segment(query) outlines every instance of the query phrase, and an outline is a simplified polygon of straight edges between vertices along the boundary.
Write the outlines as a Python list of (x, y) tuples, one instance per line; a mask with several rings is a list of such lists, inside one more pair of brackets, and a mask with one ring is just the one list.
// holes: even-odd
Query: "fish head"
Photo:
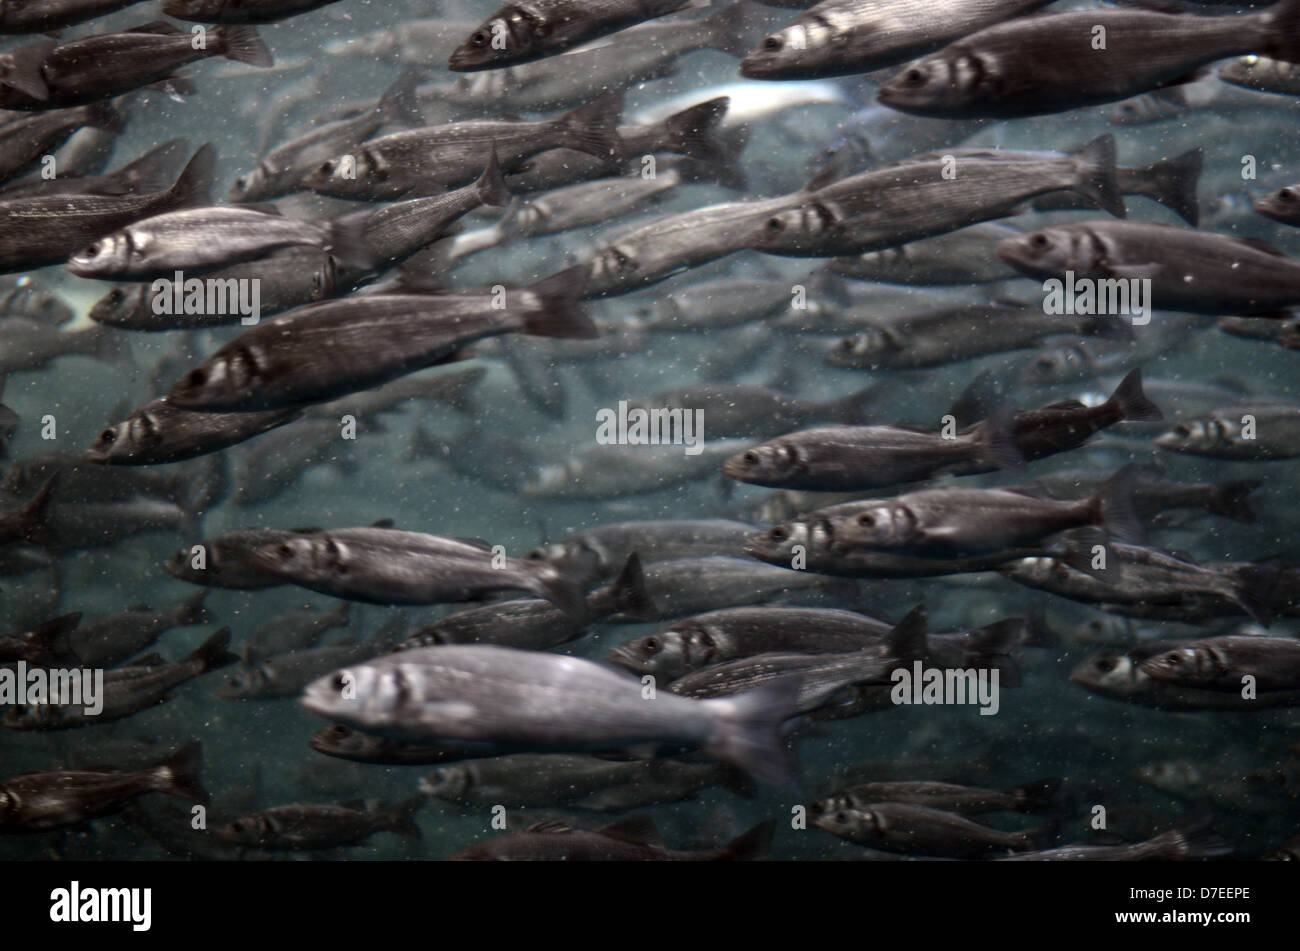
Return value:
[(185, 409), (203, 410), (210, 409), (215, 411), (241, 408), (241, 402), (251, 397), (257, 390), (259, 361), (247, 343), (236, 340), (200, 366), (192, 370), (168, 392), (166, 399), (170, 404)]
[(130, 419), (104, 429), (85, 454), (85, 461), (102, 464), (124, 461), (134, 455), (132, 444), (132, 420)]
[(531, 55), (537, 38), (548, 36), (552, 30), (551, 25), (532, 14), (527, 14), (517, 8), (511, 8), (507, 15), (493, 17), (483, 23), (459, 46), (454, 50), (449, 60), (449, 68), (454, 71), (466, 71), (489, 68), (503, 61), (516, 62)]
[(346, 552), (337, 542), (326, 536), (314, 535), (285, 538), (273, 544), (260, 546), (249, 552), (249, 560), (252, 567), (281, 577), (289, 577), (302, 582), (320, 580), (346, 572), (345, 560)]
[(367, 730), (372, 726), (381, 725), (392, 718), (409, 696), (409, 683), (399, 666), (379, 667), (372, 664), (359, 664), (337, 670), (308, 684), (300, 700), (300, 705), (311, 712), (343, 724)]
[(924, 115), (950, 115), (979, 100), (983, 95), (984, 59), (978, 55), (946, 50), (911, 63), (878, 90), (877, 99), (881, 104), (900, 111)]
[(1075, 668), (1069, 676), (1069, 681), (1092, 692), (1109, 696), (1124, 697), (1136, 693), (1138, 689), (1139, 672), (1136, 663), (1126, 654), (1114, 651), (1103, 651), (1094, 655)]
[(832, 32), (828, 24), (820, 19), (801, 19), (763, 39), (757, 48), (743, 58), (740, 69), (742, 76), (753, 79), (766, 78), (793, 78), (818, 75), (824, 59), (823, 53), (832, 40)]
[(1181, 681), (1197, 679), (1204, 666), (1200, 656), (1201, 652), (1194, 647), (1172, 649), (1147, 658), (1138, 665), (1141, 671), (1154, 679), (1166, 681)]
[(1254, 202), (1252, 207), (1258, 213), (1271, 218), (1294, 219), (1300, 212), (1300, 186), (1289, 186), (1280, 189)]
[(790, 563), (796, 547), (806, 548), (811, 534), (808, 524), (802, 521), (789, 521), (750, 536), (745, 540), (744, 553), (765, 562), (783, 566)]
[(834, 230), (839, 219), (834, 209), (825, 202), (816, 201), (805, 203), (796, 208), (787, 209), (769, 216), (762, 225), (748, 236), (744, 245), (752, 249), (771, 252), (795, 252), (811, 249), (817, 241)]
[(801, 470), (802, 463), (801, 454), (798, 445), (777, 440), (756, 446), (728, 458), (723, 465), (723, 472), (725, 476), (747, 483), (778, 486)]
[(469, 767), (461, 764), (436, 768), (419, 782), (419, 791), (446, 801), (455, 801), (467, 795), (471, 789), (473, 777)]
[(619, 646), (611, 650), (607, 658), (610, 663), (641, 674), (653, 674), (666, 680), (672, 680), (684, 675), (690, 668), (686, 653), (686, 639), (680, 632), (666, 631), (652, 634)]
[(271, 817), (263, 815), (252, 815), (239, 818), (216, 830), (215, 835), (218, 840), (226, 844), (251, 846), (259, 844), (273, 830)]
[(1220, 68), (1218, 75), (1224, 81), (1235, 85), (1252, 86), (1261, 81), (1262, 75), (1265, 71), (1269, 60), (1254, 54), (1236, 58)]
[(269, 669), (262, 665), (244, 665), (228, 678), (225, 686), (220, 689), (219, 696), (226, 700), (244, 699), (259, 696), (272, 679)]
[(113, 276), (125, 273), (130, 266), (132, 255), (132, 242), (128, 232), (119, 232), (98, 239), (69, 259), (68, 268), (71, 273), (84, 277)]
[(367, 149), (359, 149), (357, 154), (345, 154), (326, 160), (301, 179), (301, 187), (328, 196), (343, 198), (366, 197), (373, 184), (371, 180), (378, 176), (381, 170)]
[(270, 181), (267, 172), (261, 166), (237, 177), (228, 192), (226, 197), (228, 202), (236, 203), (245, 202), (257, 202), (274, 197), (269, 188)]
[(856, 841), (873, 840), (882, 838), (884, 830), (878, 813), (872, 810), (863, 810), (847, 808), (841, 808), (833, 811), (823, 813), (813, 818), (813, 824), (825, 831), (844, 838), (850, 838)]
[(917, 536), (918, 521), (914, 512), (905, 505), (883, 504), (872, 506), (859, 512), (833, 520), (836, 548), (897, 548), (904, 547)]
[(827, 363), (832, 366), (864, 368), (874, 366), (888, 354), (898, 351), (900, 347), (891, 335), (883, 328), (874, 328), (844, 337), (831, 347), (826, 356)]
[(563, 492), (564, 488), (581, 477), (581, 468), (575, 462), (572, 473), (569, 466), (563, 463), (548, 464), (540, 467), (522, 485), (520, 490), (523, 497), (547, 498)]
[(1157, 447), (1170, 451), (1193, 451), (1204, 450), (1217, 446), (1225, 446), (1231, 443), (1231, 435), (1223, 421), (1215, 419), (1204, 419), (1180, 423), (1152, 440)]
[(1078, 344), (1067, 344), (1061, 346), (1045, 347), (1041, 349), (1030, 360), (1021, 373), (1020, 382), (1024, 385), (1045, 385), (1078, 379), (1089, 371), (1090, 363), (1084, 350)]
[(89, 314), (90, 319), (98, 323), (117, 326), (135, 326), (151, 312), (150, 304), (151, 286), (143, 284), (137, 287), (115, 287), (109, 291), (91, 307)]
[(1079, 270), (1075, 265), (1074, 243), (1071, 234), (1059, 228), (1047, 228), (1003, 239), (996, 247), (996, 252), (1002, 260), (1031, 275), (1047, 275), (1063, 273), (1068, 270)]

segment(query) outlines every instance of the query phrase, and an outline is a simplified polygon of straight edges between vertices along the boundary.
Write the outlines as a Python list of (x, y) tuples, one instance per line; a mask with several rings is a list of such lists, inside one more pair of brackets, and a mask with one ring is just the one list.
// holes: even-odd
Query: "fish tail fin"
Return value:
[(1123, 197), (1116, 179), (1116, 145), (1114, 136), (1108, 133), (1095, 138), (1075, 152), (1070, 153), (1077, 161), (1081, 180), (1075, 187), (1076, 191), (1094, 201), (1100, 207), (1116, 217), (1125, 218), (1127, 213)]
[(19, 532), (22, 538), (28, 542), (39, 543), (39, 539), (44, 531), (49, 509), (53, 496), (53, 491), (58, 475), (56, 474), (45, 481), (34, 497), (21, 508), (19, 518)]
[(1264, 19), (1265, 48), (1259, 51), (1271, 57), (1288, 62), (1300, 62), (1300, 0), (1283, 0), (1262, 15)]
[(386, 122), (401, 124), (413, 128), (423, 127), (427, 122), (420, 107), (416, 93), (421, 74), (415, 69), (408, 69), (403, 72), (383, 94), (377, 107), (380, 114)]
[(1025, 846), (1025, 850), (1033, 850), (1050, 848), (1054, 845), (1060, 831), (1060, 821), (1056, 819), (1051, 819), (1041, 825), (1024, 831), (1021, 835)]
[(1274, 563), (1243, 565), (1233, 571), (1233, 600), (1254, 620), (1265, 628), (1271, 626), (1275, 613), (1273, 606), (1273, 596), (1281, 575), (1281, 565)]
[(80, 622), (82, 614), (78, 612), (51, 619), (38, 626), (33, 632), (30, 639), (38, 648), (40, 658), (33, 658), (33, 662), (39, 662), (46, 666), (55, 667), (81, 667), (81, 661), (72, 644), (72, 635)]
[(1123, 421), (1161, 421), (1164, 417), (1158, 407), (1147, 398), (1143, 390), (1141, 368), (1136, 368), (1126, 375), (1110, 396), (1109, 400), (1120, 412)]
[(260, 67), (269, 67), (274, 65), (273, 56), (254, 26), (243, 24), (218, 27), (221, 55), (230, 60)]
[(201, 667), (200, 673), (206, 673), (238, 662), (240, 658), (228, 650), (231, 634), (230, 627), (223, 627), (207, 639), (186, 658), (184, 662), (196, 664)]
[(422, 832), (418, 824), (415, 820), (415, 816), (425, 804), (428, 798), (424, 795), (417, 795), (394, 806), (385, 815), (385, 828), (394, 833), (408, 839), (417, 840), (422, 839)]
[(1214, 816), (1212, 804), (1208, 799), (1202, 799), (1189, 807), (1171, 831), (1177, 838), (1179, 857), (1187, 859), (1199, 859), (1229, 856), (1234, 850), (1231, 844), (1214, 829)]
[(1257, 517), (1250, 503), (1250, 496), (1263, 483), (1259, 480), (1238, 480), (1218, 486), (1210, 502), (1209, 511), (1217, 515), (1248, 523), (1254, 523)]
[(106, 131), (120, 134), (125, 131), (127, 120), (125, 114), (110, 102), (100, 102), (88, 107), (86, 125)]
[(623, 153), (624, 145), (617, 131), (623, 108), (624, 98), (621, 91), (610, 90), (591, 102), (577, 108), (554, 121), (568, 134), (565, 146), (604, 160), (616, 159)]
[(1093, 500), (1102, 527), (1110, 537), (1126, 543), (1139, 545), (1145, 542), (1145, 529), (1137, 509), (1135, 492), (1140, 470), (1138, 466), (1130, 464), (1117, 471), (1101, 488)]
[(613, 583), (615, 611), (646, 620), (657, 620), (660, 616), (660, 611), (654, 603), (646, 586), (644, 573), (639, 555), (635, 552), (630, 555), (620, 573)]
[(527, 318), (523, 332), (537, 336), (573, 339), (594, 339), (599, 336), (599, 331), (580, 306), (585, 287), (586, 267), (578, 265), (529, 285), (527, 289), (540, 299), (541, 307)]
[(719, 711), (716, 727), (705, 748), (712, 755), (737, 767), (760, 782), (774, 787), (790, 789), (795, 787), (793, 760), (782, 733), (783, 722), (794, 714), (800, 690), (799, 677), (785, 677), (731, 698), (700, 701)]
[(211, 190), (213, 185), (217, 155), (215, 147), (208, 142), (195, 152), (170, 189), (173, 210), (209, 204), (211, 200)]
[(499, 165), (496, 148), (494, 143), (487, 163), (483, 172), (475, 184), (475, 193), (483, 204), (497, 207), (509, 205), (513, 196), (507, 186)]
[(719, 860), (730, 861), (758, 861), (769, 857), (777, 823), (776, 819), (770, 819), (755, 826), (734, 839), (725, 846)]
[(344, 214), (328, 221), (329, 245), (327, 249), (344, 267), (366, 273), (372, 271), (376, 266), (376, 254), (367, 237), (366, 225), (371, 216), (367, 212), (358, 214)]
[(717, 137), (716, 129), (726, 115), (730, 100), (724, 96), (695, 105), (676, 113), (663, 121), (670, 135), (671, 151), (708, 163), (720, 165), (732, 160), (726, 143)]
[(1025, 469), (1026, 459), (1018, 447), (1015, 429), (1016, 412), (1013, 406), (1006, 405), (980, 424), (980, 445), (977, 461), (985, 464), (994, 465), (1001, 469), (1017, 471)]
[(209, 803), (210, 797), (199, 781), (202, 764), (202, 742), (196, 739), (186, 744), (170, 755), (155, 767), (154, 774), (158, 783), (157, 790), (193, 802), (204, 804)]
[(1065, 781), (1057, 776), (1027, 783), (1009, 790), (1016, 800), (1018, 811), (1028, 813), (1055, 810), (1061, 805), (1065, 788)]
[(1149, 197), (1173, 211), (1195, 228), (1199, 223), (1199, 201), (1197, 191), (1203, 164), (1203, 148), (1197, 147), (1170, 159), (1162, 159), (1147, 167), (1150, 186)]
[(182, 609), (179, 616), (179, 626), (185, 626), (205, 624), (212, 622), (211, 612), (206, 608), (204, 603), (211, 590), (205, 589), (182, 601)]

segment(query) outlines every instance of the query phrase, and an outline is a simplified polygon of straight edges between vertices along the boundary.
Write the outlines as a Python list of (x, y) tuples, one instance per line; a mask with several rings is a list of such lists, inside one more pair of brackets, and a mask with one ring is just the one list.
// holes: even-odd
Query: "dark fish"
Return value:
[(360, 732), (341, 725), (333, 725), (318, 731), (309, 742), (310, 748), (324, 754), (349, 761), (382, 765), (413, 765), (424, 766), (486, 755), (480, 748), (453, 749), (444, 747), (424, 747), (390, 740)]
[(481, 24), (450, 56), (449, 69), (462, 72), (521, 64), (556, 54), (650, 19), (671, 13), (688, 5), (688, 0), (531, 0), (527, 3), (506, 5)]
[(0, 81), (0, 108), (34, 110), (79, 105), (105, 100), (164, 79), (186, 64), (214, 56), (256, 66), (272, 66), (272, 56), (253, 26), (223, 26), (207, 31), (202, 41), (166, 22), (154, 22), (123, 32), (94, 35), (59, 45), (51, 50), (45, 49), (39, 73), (45, 87), (45, 95), (34, 94), (35, 90), (24, 91)]
[(162, 8), (165, 14), (179, 19), (207, 23), (270, 23), (311, 11), (330, 5), (338, 0), (164, 0)]
[(87, 668), (114, 667), (141, 653), (155, 644), (162, 634), (173, 628), (211, 623), (213, 617), (203, 604), (208, 592), (203, 591), (161, 611), (156, 611), (146, 605), (137, 605), (123, 612), (82, 622), (71, 635), (73, 649)]
[(420, 838), (421, 832), (413, 817), (425, 803), (425, 797), (418, 796), (387, 809), (380, 807), (368, 809), (362, 803), (334, 805), (307, 803), (281, 806), (238, 818), (213, 832), (217, 839), (228, 844), (261, 850), (292, 851), (335, 848), (359, 845), (378, 832), (387, 831), (413, 839)]
[(302, 410), (295, 407), (257, 412), (239, 413), (194, 412), (174, 407), (165, 400), (157, 400), (134, 411), (127, 419), (104, 430), (89, 449), (85, 457), (87, 461), (112, 465), (147, 465), (171, 463), (216, 452), (301, 418)]
[(826, 831), (859, 844), (892, 852), (955, 858), (983, 858), (1000, 852), (1032, 850), (1056, 836), (1056, 823), (1021, 832), (1003, 832), (953, 813), (924, 806), (893, 802), (863, 804), (860, 808), (838, 810), (817, 816), (812, 822)]
[(1255, 54), (1249, 54), (1225, 64), (1218, 71), (1219, 78), (1225, 82), (1250, 89), (1290, 96), (1300, 95), (1300, 64), (1285, 61)]
[(96, 104), (90, 106), (44, 111), (35, 115), (12, 118), (0, 126), (0, 182), (6, 182), (17, 177), (37, 164), (43, 157), (63, 144), (79, 130), (85, 127), (103, 129), (116, 135), (125, 129), (125, 121), (121, 113), (108, 104)]
[(10, 1), (0, 5), (0, 34), (45, 33), (106, 15), (136, 4), (141, 0), (40, 0), (34, 3), (27, 0)]
[(1300, 57), (1300, 2), (1284, 0), (1268, 11), (1229, 17), (1207, 17), (1128, 9), (1076, 11), (1023, 18), (983, 29), (914, 63), (879, 89), (878, 101), (893, 108), (917, 114), (958, 118), (977, 116), (1010, 117), (1046, 114), (1115, 101), (1188, 80), (1201, 66), (1237, 54), (1257, 51), (1291, 60)]
[(322, 402), (375, 386), (453, 358), (457, 350), (474, 341), (503, 333), (520, 332), (545, 336), (589, 338), (597, 332), (578, 305), (582, 292), (581, 271), (576, 267), (522, 288), (477, 294), (375, 294), (313, 304), (261, 323), (225, 346), (170, 390), (166, 400), (178, 408), (211, 412), (252, 412)]
[(213, 587), (252, 590), (278, 586), (286, 583), (285, 579), (258, 566), (252, 554), (262, 547), (296, 537), (296, 532), (255, 529), (226, 534), (200, 542), (173, 555), (164, 566), (167, 572), (174, 577), (197, 584)]
[(575, 829), (557, 821), (537, 823), (518, 833), (507, 833), (469, 847), (451, 856), (450, 860), (469, 861), (748, 861), (767, 858), (776, 821), (770, 820), (750, 830), (720, 849), (708, 851), (679, 851), (666, 848), (660, 838), (652, 820), (647, 817), (634, 817), (594, 830)]
[(1142, 672), (1158, 681), (1180, 686), (1240, 692), (1244, 689), (1244, 678), (1249, 677), (1259, 691), (1300, 691), (1300, 640), (1285, 637), (1228, 636), (1210, 638), (1148, 657), (1139, 665)]
[(1070, 682), (1099, 695), (1137, 705), (1167, 710), (1255, 711), (1268, 708), (1300, 706), (1300, 691), (1262, 692), (1252, 699), (1243, 698), (1240, 691), (1234, 692), (1175, 685), (1153, 679), (1140, 668), (1142, 661), (1161, 652), (1181, 646), (1192, 646), (1195, 642), (1158, 642), (1125, 652), (1105, 651), (1097, 654), (1077, 666), (1069, 676)]
[(21, 661), (31, 666), (46, 667), (79, 667), (83, 664), (73, 647), (72, 635), (83, 616), (79, 613), (73, 613), (49, 620), (30, 630), (0, 634), (0, 665)]
[(742, 61), (741, 74), (754, 79), (795, 79), (840, 76), (871, 72), (906, 62), (987, 25), (1028, 13), (1047, 4), (1051, 0), (957, 0), (939, 5), (923, 0), (823, 0), (782, 29), (768, 37)]
[(965, 815), (975, 815), (991, 812), (1013, 812), (1030, 813), (1059, 807), (1064, 780), (1054, 777), (1003, 790), (984, 789), (948, 783), (911, 781), (873, 782), (847, 787), (814, 804), (814, 812), (829, 813), (842, 809), (862, 810), (869, 809), (872, 803), (903, 803)]
[(138, 772), (107, 770), (67, 770), (23, 773), (0, 782), (0, 833), (35, 833), (77, 824), (119, 812), (136, 797), (152, 792), (163, 792), (192, 802), (207, 803), (210, 799), (198, 780), (202, 757), (201, 743), (195, 741), (182, 747), (155, 766)]

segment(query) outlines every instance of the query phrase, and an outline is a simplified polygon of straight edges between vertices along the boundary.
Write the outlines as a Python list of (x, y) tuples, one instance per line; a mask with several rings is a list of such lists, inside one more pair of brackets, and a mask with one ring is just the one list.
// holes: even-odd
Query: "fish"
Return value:
[(1050, 0), (960, 0), (937, 7), (922, 0), (888, 0), (869, 4), (859, 0), (822, 0), (800, 15), (789, 25), (765, 38), (741, 63), (741, 74), (749, 78), (777, 80), (845, 76), (873, 72), (904, 63), (990, 24), (1028, 14), (1047, 4)]
[(557, 821), (549, 821), (533, 824), (521, 832), (497, 836), (457, 852), (449, 859), (459, 861), (746, 861), (764, 858), (768, 853), (776, 823), (774, 819), (763, 823), (733, 840), (721, 849), (698, 851), (671, 850), (665, 847), (649, 817), (634, 817), (594, 830), (577, 829)]
[(124, 32), (99, 34), (48, 47), (44, 42), (33, 48), (41, 52), (39, 74), (44, 89), (22, 89), (0, 82), (0, 109), (33, 110), (80, 105), (109, 99), (169, 77), (179, 68), (212, 55), (262, 68), (273, 65), (272, 55), (253, 26), (220, 26), (206, 32), (202, 42), (171, 24), (162, 21), (145, 24)]
[(238, 206), (203, 206), (152, 215), (94, 241), (68, 259), (67, 269), (77, 276), (105, 279), (168, 280), (178, 272), (196, 274), (255, 259), (282, 248), (308, 246), (328, 251), (344, 263), (366, 271), (373, 266), (373, 253), (359, 232), (364, 222), (351, 217), (322, 223), (288, 218), (274, 212)]
[(1128, 652), (1105, 651), (1097, 653), (1074, 668), (1069, 677), (1070, 682), (1100, 696), (1136, 705), (1165, 710), (1255, 711), (1275, 707), (1291, 707), (1300, 704), (1300, 691), (1263, 692), (1253, 699), (1244, 699), (1240, 693), (1174, 685), (1155, 680), (1141, 669), (1141, 664), (1146, 658), (1178, 646), (1176, 642), (1156, 642)]
[(487, 155), (495, 148), (503, 173), (517, 170), (528, 158), (551, 149), (572, 149), (607, 161), (623, 154), (617, 129), (624, 102), (621, 93), (611, 91), (557, 118), (538, 122), (503, 120), (473, 120), (398, 132), (356, 145), (354, 153), (343, 153), (321, 164), (300, 181), (303, 186), (319, 194), (342, 198), (389, 200), (469, 184), (481, 172)]
[(244, 644), (244, 659), (246, 664), (250, 657), (269, 657), (293, 651), (316, 647), (321, 637), (330, 630), (348, 627), (352, 614), (351, 602), (342, 602), (333, 611), (322, 611), (306, 606), (277, 615), (254, 630)]
[(70, 635), (72, 647), (84, 667), (116, 667), (152, 647), (162, 635), (172, 628), (207, 624), (214, 619), (203, 603), (209, 592), (202, 591), (164, 610), (156, 611), (146, 605), (136, 605), (122, 612), (91, 620), (83, 620)]
[(468, 747), (459, 750), (445, 747), (426, 747), (389, 740), (354, 730), (339, 723), (318, 731), (309, 742), (311, 748), (326, 755), (355, 762), (383, 765), (415, 765), (424, 766), (484, 755), (480, 750)]
[(383, 528), (352, 528), (320, 531), (288, 538), (255, 549), (250, 555), (253, 566), (288, 582), (337, 597), (377, 604), (426, 604), (468, 601), (486, 592), (508, 589), (528, 590), (556, 605), (572, 618), (585, 622), (588, 612), (579, 581), (571, 571), (522, 559), (509, 559), (486, 542)]
[(215, 830), (213, 834), (220, 842), (259, 850), (288, 851), (327, 849), (359, 845), (378, 832), (387, 831), (412, 839), (420, 839), (421, 833), (414, 816), (426, 801), (422, 795), (387, 808), (381, 806), (371, 809), (361, 803), (339, 804), (298, 803), (276, 807), (240, 817)]
[(162, 398), (137, 409), (126, 420), (104, 429), (86, 453), (86, 461), (109, 465), (144, 465), (163, 464), (194, 458), (216, 452), (295, 421), (302, 416), (302, 409), (295, 407), (248, 413), (215, 413), (195, 412), (177, 408)]
[(892, 852), (955, 858), (982, 858), (1005, 852), (1025, 852), (1039, 847), (1056, 836), (1056, 823), (1020, 832), (1005, 832), (973, 821), (957, 814), (925, 806), (896, 802), (878, 802), (822, 814), (813, 819), (813, 824), (826, 831), (859, 844)]
[(1139, 842), (1109, 845), (1103, 844), (1077, 843), (1045, 850), (1023, 852), (997, 857), (998, 861), (1176, 861), (1223, 857), (1232, 853), (1233, 847), (1213, 829), (1213, 814), (1207, 810), (1204, 814), (1190, 810), (1173, 829)]
[[(790, 686), (779, 685), (726, 699), (698, 701), (658, 692), (653, 700), (643, 699), (641, 684), (626, 674), (587, 660), (493, 646), (449, 645), (408, 651), (335, 672), (308, 686), (300, 703), (309, 711), (368, 733), (426, 745), (470, 742), (501, 753), (534, 751), (576, 752), (623, 748), (640, 743), (663, 742), (696, 745), (763, 782), (777, 786), (789, 781), (789, 771), (777, 732), (793, 698)], [(356, 699), (348, 699), (342, 691), (354, 691)]]
[(178, 19), (208, 23), (270, 23), (325, 7), (338, 0), (164, 0), (163, 12)]
[(799, 652), (814, 654), (846, 652), (876, 644), (893, 628), (888, 622), (854, 612), (841, 610), (774, 606), (757, 608), (746, 607), (725, 609), (678, 620), (669, 627), (610, 649), (606, 661), (639, 674), (651, 674), (669, 682), (706, 667), (759, 654)]
[(478, 26), (451, 54), (447, 68), (457, 72), (497, 68), (530, 62), (565, 51), (651, 19), (681, 10), (688, 5), (686, 0), (534, 0), (526, 5), (507, 4)]
[(1259, 691), (1300, 691), (1300, 641), (1285, 637), (1226, 636), (1203, 639), (1191, 646), (1172, 649), (1146, 658), (1139, 665), (1142, 672), (1156, 680), (1174, 685), (1242, 692), (1247, 677)]
[(1227, 83), (1244, 88), (1283, 95), (1300, 95), (1300, 64), (1252, 53), (1235, 59), (1221, 66), (1218, 72), (1218, 78)]
[(230, 628), (223, 628), (211, 636), (185, 658), (175, 663), (152, 663), (146, 666), (122, 667), (104, 673), (100, 702), (102, 709), (95, 713), (79, 705), (54, 703), (14, 704), (0, 720), (0, 726), (16, 730), (55, 730), (92, 726), (125, 718), (166, 701), (171, 691), (183, 683), (235, 662), (239, 659), (227, 651), (230, 637)]
[(82, 617), (80, 611), (51, 619), (36, 626), (29, 630), (0, 634), (0, 665), (22, 661), (31, 666), (50, 668), (82, 666), (82, 661), (74, 649), (72, 636)]
[(71, 826), (118, 813), (138, 797), (157, 791), (202, 805), (209, 802), (209, 796), (200, 783), (202, 744), (196, 740), (181, 747), (154, 766), (140, 771), (96, 770), (64, 770), (22, 773), (0, 782), (0, 832), (8, 834), (38, 833)]
[(39, 4), (22, 3), (6, 3), (0, 10), (0, 34), (8, 35), (32, 33), (45, 33), (81, 23), (135, 5), (140, 0), (45, 0)]
[(1285, 186), (1257, 200), (1252, 205), (1253, 210), (1275, 221), (1294, 226), (1300, 226), (1300, 186)]
[(635, 554), (641, 563), (716, 555), (736, 555), (741, 552), (746, 538), (756, 530), (751, 523), (724, 519), (673, 519), (669, 520), (606, 523), (547, 543), (527, 553), (527, 559), (577, 564), (589, 569), (599, 578), (610, 578)]
[(814, 804), (813, 812), (832, 813), (842, 809), (859, 810), (870, 809), (872, 803), (905, 803), (967, 816), (993, 812), (1013, 812), (1028, 813), (1053, 810), (1060, 805), (1064, 781), (1059, 778), (1049, 778), (1002, 790), (974, 788), (953, 783), (917, 781), (870, 782), (841, 789), (831, 796)]
[(1002, 489), (945, 488), (922, 490), (871, 503), (837, 525), (834, 545), (844, 549), (861, 548), (921, 556), (954, 557), (984, 554), (1033, 543), (1053, 534), (1079, 527), (1096, 526), (1122, 541), (1141, 540), (1145, 533), (1135, 508), (1134, 489), (1137, 473), (1132, 467), (1119, 470), (1095, 496), (1075, 502), (1038, 500)]
[[(879, 103), (914, 114), (957, 118), (987, 116), (1006, 118), (1048, 114), (1111, 102), (1183, 82), (1204, 65), (1238, 54), (1257, 52), (1290, 60), (1300, 55), (1300, 2), (1286, 0), (1262, 13), (1216, 18), (1133, 9), (1075, 11), (1015, 19), (979, 30), (907, 66), (876, 93)], [(1150, 54), (1155, 47), (1163, 52), (1158, 58)]]
[(1154, 444), (1162, 450), (1212, 458), (1238, 460), (1280, 460), (1294, 458), (1300, 453), (1300, 408), (1285, 405), (1271, 406), (1255, 406), (1247, 404), (1239, 407), (1220, 409), (1207, 416), (1179, 423), (1155, 438)]
[(1014, 278), (1019, 272), (990, 252), (998, 243), (1019, 233), (1018, 229), (1001, 222), (984, 222), (954, 231), (853, 256), (833, 259), (826, 266), (828, 272), (861, 280), (925, 287), (993, 283)]
[(126, 121), (122, 113), (109, 104), (98, 104), (62, 109), (53, 109), (30, 115), (22, 115), (0, 124), (0, 183), (11, 181), (38, 164), (43, 156), (59, 148), (83, 128), (101, 129), (114, 137), (125, 129)]

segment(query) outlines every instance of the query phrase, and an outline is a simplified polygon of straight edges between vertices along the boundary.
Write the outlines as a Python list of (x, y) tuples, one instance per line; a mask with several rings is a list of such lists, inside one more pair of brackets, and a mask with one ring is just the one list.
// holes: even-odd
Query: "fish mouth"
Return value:
[(628, 646), (624, 645), (612, 649), (607, 653), (606, 662), (639, 673), (641, 667), (635, 654)]
[(738, 455), (725, 461), (722, 467), (722, 471), (725, 476), (740, 481), (746, 481), (746, 466), (742, 455)]
[(498, 62), (505, 57), (497, 57), (487, 53), (484, 49), (472, 46), (467, 43), (457, 48), (450, 56), (448, 66), (450, 70), (458, 72), (468, 72), (492, 68), (504, 64)]

